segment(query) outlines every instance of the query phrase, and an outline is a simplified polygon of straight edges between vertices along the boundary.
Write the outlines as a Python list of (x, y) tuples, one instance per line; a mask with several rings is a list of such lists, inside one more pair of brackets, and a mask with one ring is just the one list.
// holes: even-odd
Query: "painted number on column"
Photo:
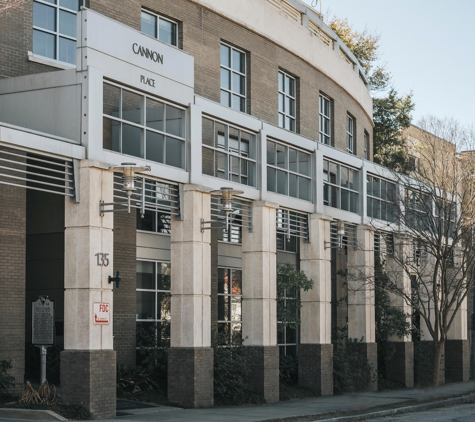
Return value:
[(97, 258), (97, 265), (99, 266), (103, 266), (107, 267), (109, 264), (109, 262), (108, 253), (96, 253), (95, 255)]

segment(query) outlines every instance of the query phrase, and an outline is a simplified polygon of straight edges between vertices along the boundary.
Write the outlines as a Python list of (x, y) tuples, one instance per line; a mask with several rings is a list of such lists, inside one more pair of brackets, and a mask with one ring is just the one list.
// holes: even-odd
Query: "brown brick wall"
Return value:
[(377, 359), (377, 343), (365, 343), (359, 342), (354, 344), (357, 351), (360, 355), (362, 359), (367, 359), (369, 363), (372, 368), (371, 380), (368, 386), (367, 391), (377, 391), (378, 384), (377, 383), (378, 372)]
[(333, 395), (333, 344), (299, 344), (298, 367), (298, 375), (299, 385), (315, 390), (318, 395)]
[(252, 349), (251, 362), (251, 372), (249, 378), (251, 387), (255, 392), (263, 394), (266, 403), (271, 403), (279, 401), (279, 348), (276, 346), (247, 346)]
[(111, 275), (115, 275), (116, 270), (120, 272), (121, 281), (119, 289), (114, 286), (114, 318), (113, 323), (114, 349), (117, 353), (117, 363), (122, 364), (135, 364), (136, 354), (136, 252), (136, 218), (135, 209), (132, 209), (131, 214), (123, 213), (114, 213), (114, 268), (110, 268)]
[(445, 378), (447, 383), (456, 382), (465, 382), (469, 381), (470, 371), (470, 359), (469, 340), (447, 340), (445, 346)]
[(394, 354), (387, 364), (386, 369), (386, 378), (387, 380), (398, 384), (403, 387), (410, 388), (414, 387), (414, 346), (412, 342), (393, 342), (396, 349)]

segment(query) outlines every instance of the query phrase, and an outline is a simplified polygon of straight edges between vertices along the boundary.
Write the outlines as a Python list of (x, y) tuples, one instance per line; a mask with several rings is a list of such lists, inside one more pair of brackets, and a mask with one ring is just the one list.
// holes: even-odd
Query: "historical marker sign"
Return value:
[(110, 303), (100, 302), (94, 302), (93, 305), (93, 321), (94, 325), (108, 325), (110, 322)]
[(54, 341), (54, 302), (45, 297), (40, 296), (37, 300), (32, 302), (32, 343), (35, 345), (53, 345)]

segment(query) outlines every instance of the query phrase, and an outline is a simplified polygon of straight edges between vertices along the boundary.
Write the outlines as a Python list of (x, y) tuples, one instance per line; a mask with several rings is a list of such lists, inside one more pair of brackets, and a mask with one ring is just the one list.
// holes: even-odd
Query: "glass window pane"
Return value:
[(170, 137), (166, 137), (166, 164), (180, 168), (184, 168), (184, 142)]
[(269, 191), (276, 192), (276, 170), (268, 167), (267, 170), (267, 190)]
[(287, 94), (293, 97), (295, 97), (295, 80), (292, 78), (287, 77), (288, 81), (288, 87)]
[(279, 72), (278, 75), (278, 90), (280, 91), (284, 91), (284, 77), (283, 73)]
[(233, 152), (235, 153), (239, 153), (239, 131), (238, 129), (231, 126), (229, 127), (228, 128), (228, 150)]
[(278, 97), (279, 111), (281, 112), (285, 112), (285, 97), (284, 95), (279, 93)]
[(156, 297), (155, 292), (136, 291), (136, 319), (155, 319)]
[(231, 270), (232, 286), (232, 291), (231, 289), (232, 294), (238, 294), (238, 295), (242, 294), (242, 271), (240, 270)]
[(231, 90), (231, 88), (230, 71), (224, 68), (221, 68), (220, 71), (220, 75), (221, 75), (220, 79), (221, 87), (222, 88), (229, 90)]
[(213, 146), (213, 121), (208, 119), (203, 118), (202, 121), (202, 142), (204, 145)]
[(104, 114), (120, 118), (120, 88), (115, 86), (104, 83), (103, 86), (103, 112)]
[(167, 133), (175, 135), (180, 137), (184, 137), (184, 110), (168, 105), (166, 105), (166, 125), (165, 130)]
[(289, 149), (289, 170), (295, 172), (297, 172), (298, 166), (297, 162), (298, 152), (297, 150), (290, 148)]
[(289, 196), (297, 198), (298, 196), (298, 176), (297, 176), (293, 174), (289, 174)]
[(136, 213), (136, 226), (137, 230), (149, 231), (154, 232), (156, 231), (156, 226), (155, 221), (156, 223), (156, 213), (152, 211), (148, 210), (146, 210), (142, 218), (141, 210), (137, 208)]
[(230, 156), (230, 160), (231, 166), (230, 171), (235, 174), (239, 174), (240, 161), (239, 158), (232, 156)]
[(245, 73), (245, 63), (244, 54), (238, 50), (232, 49), (232, 69), (242, 73)]
[(230, 105), (231, 96), (230, 93), (225, 91), (221, 90), (220, 101), (221, 104), (225, 106), (230, 107), (231, 103)]
[(170, 290), (171, 284), (170, 285), (171, 279), (171, 264), (169, 263), (160, 263), (159, 262), (158, 267), (157, 290)]
[(282, 145), (278, 144), (276, 144), (277, 152), (277, 166), (281, 168), (287, 168), (286, 159), (286, 147)]
[(240, 147), (240, 151), (241, 155), (254, 159), (256, 154), (255, 150), (256, 148), (255, 137), (256, 136), (249, 133), (242, 131), (240, 133), (241, 138)]
[(120, 152), (120, 122), (114, 121), (107, 118), (103, 118), (103, 148), (115, 151)]
[(288, 185), (287, 177), (287, 173), (282, 171), (277, 171), (277, 193), (287, 195), (287, 183)]
[(155, 289), (155, 263), (151, 262), (143, 261), (136, 261), (136, 278), (137, 288), (142, 289)]
[(177, 45), (176, 29), (177, 27), (176, 23), (160, 18), (159, 21), (159, 39), (162, 41), (175, 46)]
[(77, 15), (72, 13), (66, 12), (60, 9), (59, 14), (59, 31), (61, 34), (76, 38), (76, 21)]
[(165, 106), (163, 103), (147, 97), (146, 102), (146, 125), (149, 127), (160, 131), (164, 131), (164, 110)]
[(134, 123), (143, 124), (143, 109), (142, 111), (143, 96), (123, 89), (122, 92), (122, 118), (129, 121)]
[(239, 94), (244, 95), (245, 95), (245, 77), (241, 75), (234, 73), (232, 75), (233, 80), (232, 81), (232, 91)]
[(283, 114), (279, 114), (279, 124), (278, 122), (279, 127), (282, 127), (283, 129), (284, 125), (284, 116)]
[(215, 176), (214, 171), (214, 151), (211, 150), (207, 148), (203, 147), (202, 150), (202, 170), (203, 174), (209, 175), (211, 176)]
[(76, 12), (79, 11), (80, 1), (78, 0), (59, 0), (59, 5), (62, 7), (67, 8)]
[(298, 170), (299, 173), (305, 175), (310, 176), (310, 155), (303, 152), (299, 151), (298, 158), (299, 161)]
[(34, 2), (33, 13), (33, 25), (42, 28), (52, 31), (56, 31), (56, 17), (55, 13), (56, 9), (53, 7), (48, 6), (40, 3)]
[(340, 182), (341, 186), (346, 187), (348, 187), (349, 183), (348, 177), (348, 173), (349, 169), (346, 168), (341, 166), (340, 169)]
[(289, 103), (288, 105), (287, 112), (291, 117), (295, 117), (296, 115), (295, 104), (295, 100), (293, 99), (289, 99)]
[(276, 163), (276, 146), (274, 142), (268, 141), (267, 142), (267, 164), (271, 165), (275, 165)]
[(164, 136), (155, 132), (147, 131), (146, 136), (146, 159), (157, 162), (164, 163)]
[(228, 270), (222, 268), (218, 268), (218, 293), (228, 293)]
[(56, 55), (55, 36), (38, 30), (33, 30), (33, 52), (39, 55), (50, 58), (55, 59)]
[(229, 321), (230, 317), (229, 312), (230, 314), (229, 301), (229, 296), (225, 296), (219, 295), (218, 298), (218, 320), (223, 321)]
[[(232, 297), (231, 310), (231, 320), (234, 321), (240, 321), (242, 313), (241, 308), (241, 297)], [(234, 291), (234, 286), (233, 289)]]
[(143, 135), (142, 136), (143, 131), (140, 128), (126, 124), (122, 124), (122, 153), (142, 158), (144, 158)]
[(346, 189), (341, 189), (341, 201), (340, 208), (343, 210), (349, 211), (350, 210), (349, 203), (349, 191), (345, 190)]
[(232, 95), (232, 103), (231, 107), (236, 110), (245, 112), (245, 100), (244, 98), (237, 95)]
[(299, 177), (299, 198), (301, 199), (310, 201), (311, 200), (310, 195), (310, 180), (302, 177)]
[(59, 55), (58, 59), (64, 62), (74, 64), (76, 63), (76, 41), (71, 40), (60, 37), (59, 40)]
[(162, 320), (169, 320), (171, 316), (171, 295), (168, 293), (158, 293), (157, 296), (158, 302), (157, 315), (157, 319)]
[(221, 65), (228, 67), (230, 67), (230, 49), (228, 46), (221, 44), (220, 49), (220, 61)]
[(351, 192), (350, 195), (350, 210), (351, 212), (358, 213), (358, 194), (353, 192)]
[(146, 34), (155, 38), (157, 38), (157, 17), (148, 13), (142, 11), (141, 14), (141, 31)]

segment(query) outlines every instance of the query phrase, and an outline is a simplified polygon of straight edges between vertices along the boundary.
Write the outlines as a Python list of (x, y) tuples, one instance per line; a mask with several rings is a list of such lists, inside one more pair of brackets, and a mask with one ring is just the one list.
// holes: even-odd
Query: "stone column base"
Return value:
[[(414, 382), (415, 386), (420, 387), (432, 386), (433, 382), (434, 346), (432, 341), (418, 341), (414, 343)], [(440, 365), (439, 380), (439, 385), (445, 384), (445, 349), (442, 353)]]
[(60, 353), (61, 387), (61, 400), (62, 404), (74, 405), (80, 405), (85, 407), (93, 414), (95, 418), (110, 418), (116, 416), (116, 352), (113, 350), (66, 350)]
[(470, 369), (470, 359), (469, 340), (447, 340), (445, 344), (445, 376), (446, 382), (465, 382), (469, 381)]
[(333, 395), (333, 344), (299, 344), (298, 367), (298, 381), (300, 386), (306, 387), (315, 390), (318, 395)]
[(180, 406), (189, 408), (210, 407), (214, 406), (214, 395), (213, 374), (214, 352), (212, 348), (187, 348), (175, 347), (168, 350), (168, 400), (172, 403)]
[(279, 350), (278, 346), (247, 346), (253, 350), (252, 357), (250, 380), (251, 387), (255, 392), (263, 394), (266, 403), (271, 403), (279, 401)]
[(371, 380), (367, 387), (366, 391), (377, 391), (377, 386), (378, 388), (377, 381), (378, 374), (377, 372), (378, 368), (377, 363), (377, 343), (361, 343), (359, 342), (354, 345), (357, 352), (361, 355), (361, 359), (367, 359), (371, 367), (372, 367)]
[(393, 342), (392, 344), (397, 348), (392, 358), (387, 362), (386, 373), (386, 380), (396, 383), (407, 388), (412, 388), (414, 385), (414, 346), (412, 342)]

